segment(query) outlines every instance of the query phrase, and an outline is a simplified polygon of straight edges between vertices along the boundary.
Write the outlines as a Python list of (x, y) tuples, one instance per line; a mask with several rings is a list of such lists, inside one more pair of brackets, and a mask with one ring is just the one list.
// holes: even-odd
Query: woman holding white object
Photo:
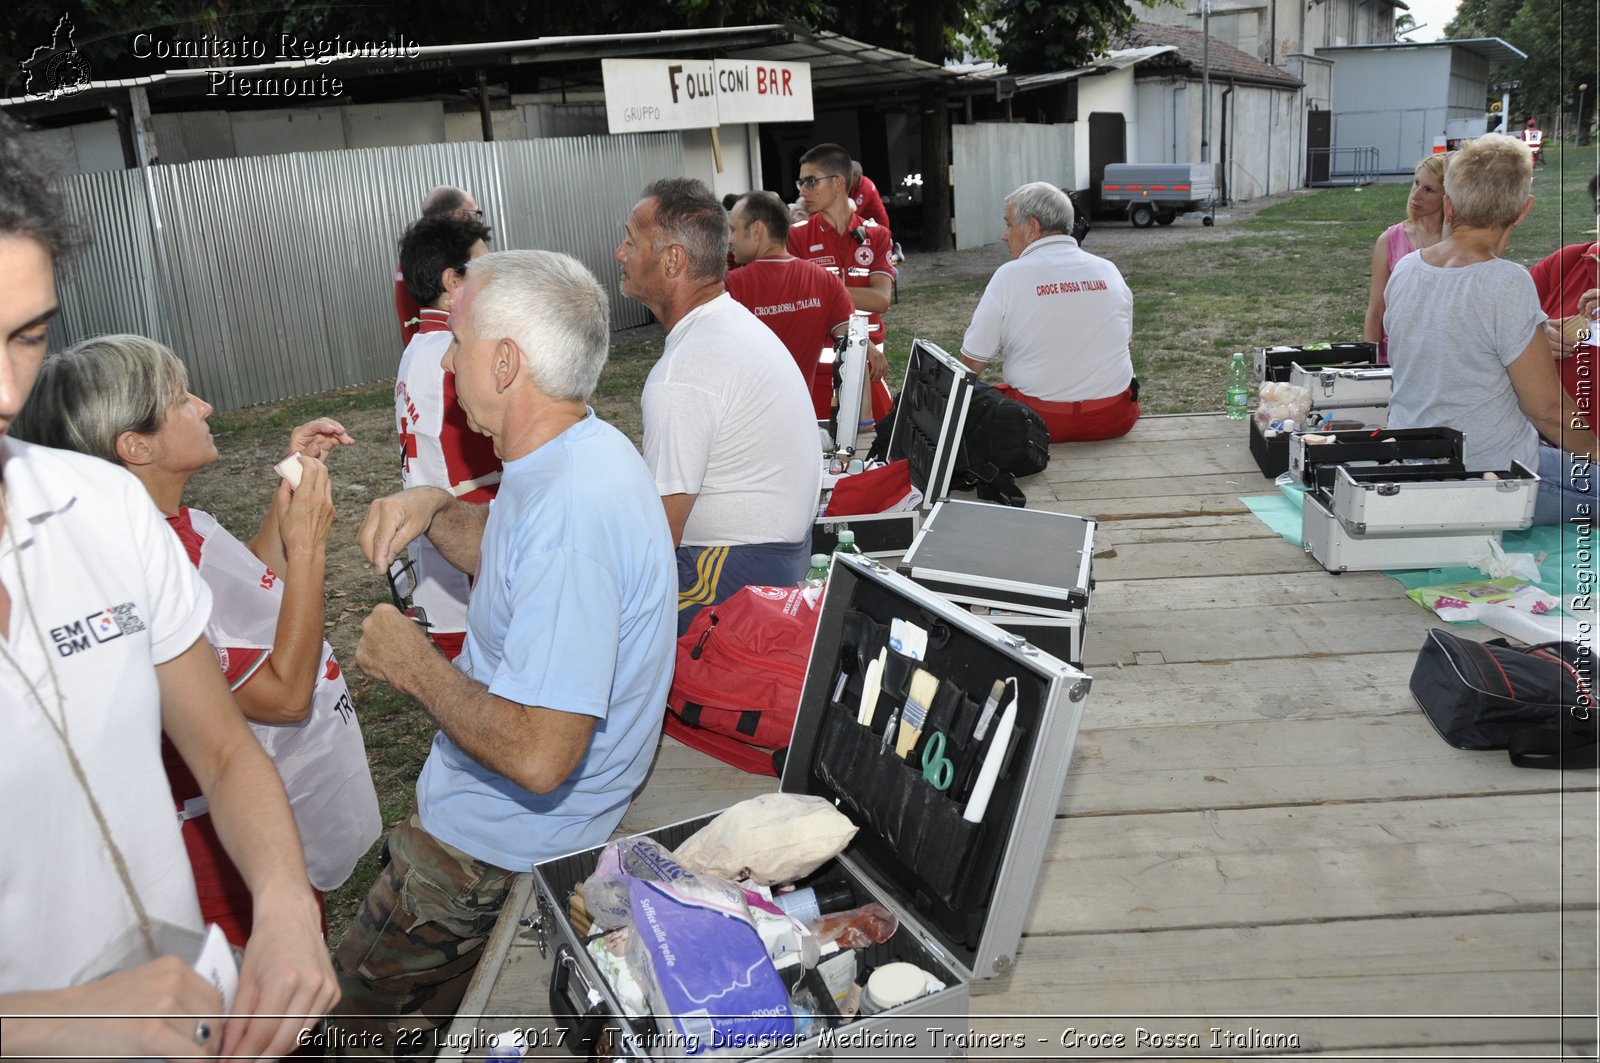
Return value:
[[(338, 446), (354, 442), (338, 422), (323, 417), (291, 432), (294, 468), (285, 466), (260, 529), (247, 545), (234, 538), (208, 514), (181, 505), (189, 478), (219, 457), (206, 421), (213, 407), (188, 391), (186, 369), (169, 348), (141, 336), (111, 335), (84, 341), (46, 360), (15, 433), (34, 442), (88, 453), (120, 464), (141, 481), (213, 593), (213, 610), (205, 632), (240, 707), (283, 778), (304, 846), (308, 875), (319, 891), (340, 885), (382, 829), (376, 799), (349, 693), (323, 632), (324, 553), (334, 514), (329, 478), (321, 459)], [(244, 946), (251, 932), (250, 894), (223, 850), (193, 777), (169, 741), (162, 749), (207, 921), (219, 923), (233, 944)]]
[[(0, 902), (0, 1043), (8, 1056), (186, 1058), (225, 1055), (278, 1057), (339, 998), (282, 784), (234, 705), (201, 632), (212, 598), (137, 481), (107, 463), (10, 439), (9, 428), (29, 397), (58, 307), (52, 271), (74, 242), (47, 180), (15, 122), (0, 115), (0, 457), (0, 700), (7, 708), (7, 740), (0, 748), (0, 803), (16, 812), (0, 819), (0, 850), (9, 854)], [(166, 929), (198, 935), (202, 925), (190, 870), (158, 752), (163, 728), (189, 759), (252, 892), (259, 930), (244, 955), (232, 1012), (222, 1019), (220, 990), (157, 942)]]

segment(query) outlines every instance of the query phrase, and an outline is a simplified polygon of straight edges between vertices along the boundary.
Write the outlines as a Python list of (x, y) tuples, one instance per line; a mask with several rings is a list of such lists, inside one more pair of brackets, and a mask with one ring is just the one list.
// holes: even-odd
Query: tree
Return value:
[(1586, 127), (1586, 118), (1594, 113), (1594, 92), (1597, 81), (1597, 14), (1593, 3), (1572, 3), (1561, 0), (1465, 0), (1446, 30), (1449, 37), (1500, 37), (1527, 54), (1528, 59), (1494, 64), (1490, 81), (1521, 81), (1521, 88), (1513, 96), (1513, 118), (1523, 114), (1570, 115), (1578, 103), (1578, 85), (1589, 84), (1577, 125)]
[(989, 12), (999, 36), (996, 52), (1012, 74), (1046, 73), (1079, 67), (1107, 51), (1112, 38), (1132, 28), (1138, 19), (1124, 0), (990, 0)]
[[(1565, 3), (1560, 0), (1527, 0), (1511, 20), (1503, 36), (1528, 55), (1529, 59), (1510, 65), (1511, 77), (1522, 82), (1521, 104), (1516, 105), (1516, 110), (1547, 115), (1564, 114), (1570, 117), (1577, 102), (1575, 93), (1579, 83), (1596, 84), (1596, 9), (1594, 5)], [(1585, 110), (1592, 112), (1591, 101), (1585, 101)]]

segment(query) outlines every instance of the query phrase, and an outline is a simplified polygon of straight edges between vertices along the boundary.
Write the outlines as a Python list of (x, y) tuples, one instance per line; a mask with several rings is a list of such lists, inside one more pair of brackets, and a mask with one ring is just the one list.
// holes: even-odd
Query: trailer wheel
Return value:
[(1168, 226), (1174, 223), (1176, 219), (1176, 214), (1169, 211), (1163, 211), (1157, 213), (1155, 221), (1162, 226)]
[(1130, 206), (1129, 211), (1129, 217), (1133, 226), (1137, 228), (1150, 228), (1156, 220), (1156, 212), (1146, 203), (1137, 203)]
[(1214, 225), (1214, 218), (1210, 215), (1203, 216), (1202, 222), (1203, 226), (1210, 227)]

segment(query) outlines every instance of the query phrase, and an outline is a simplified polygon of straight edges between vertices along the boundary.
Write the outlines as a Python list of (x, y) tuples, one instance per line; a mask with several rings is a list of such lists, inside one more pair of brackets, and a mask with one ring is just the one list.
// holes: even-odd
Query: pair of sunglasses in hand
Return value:
[(419, 581), (414, 560), (408, 555), (401, 555), (388, 570), (387, 575), (393, 603), (402, 613), (426, 630), (431, 627), (424, 608), (414, 603), (414, 597)]

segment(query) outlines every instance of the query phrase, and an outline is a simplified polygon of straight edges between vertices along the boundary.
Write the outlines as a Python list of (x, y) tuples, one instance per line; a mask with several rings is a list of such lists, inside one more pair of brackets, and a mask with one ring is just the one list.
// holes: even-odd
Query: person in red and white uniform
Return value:
[(1003, 359), (1003, 391), (1037, 411), (1049, 427), (1051, 442), (1096, 440), (1124, 436), (1138, 419), (1137, 385), (1130, 356), (1133, 302), (1131, 290), (1113, 263), (1084, 252), (1070, 234), (1075, 220), (1071, 199), (1054, 185), (1038, 181), (1018, 187), (1005, 201), (1003, 239), (1013, 259), (994, 272), (962, 341), (961, 360), (978, 373), (996, 358)]
[[(463, 189), (442, 185), (435, 188), (422, 201), (420, 212), (422, 218), (445, 216), (482, 220), (483, 213), (470, 193)], [(403, 344), (408, 344), (416, 332), (421, 320), (420, 313), (421, 308), (406, 286), (402, 268), (397, 266), (394, 279), (394, 295), (396, 312), (400, 325)]]
[(1525, 127), (1521, 134), (1521, 138), (1530, 149), (1535, 166), (1543, 166), (1542, 155), (1542, 145), (1544, 134), (1538, 126), (1535, 118), (1530, 117), (1526, 121)]
[[(323, 418), (299, 426), (290, 435), (301, 478), (297, 488), (280, 479), (260, 528), (248, 544), (238, 541), (207, 513), (182, 506), (182, 494), (192, 476), (219, 457), (206, 422), (213, 407), (188, 391), (186, 368), (165, 345), (134, 335), (108, 335), (84, 341), (50, 358), (41, 368), (30, 404), (16, 430), (37, 443), (74, 450), (117, 463), (136, 476), (164, 516), (213, 596), (205, 633), (231, 691), (283, 780), (304, 849), (308, 878), (319, 891), (340, 886), (380, 834), (382, 824), (359, 725), (338, 661), (323, 636), (325, 547), (333, 520), (332, 492), (323, 458), (336, 447), (354, 442), (338, 422)], [(171, 740), (163, 740), (162, 751), (205, 921), (219, 925), (233, 945), (245, 947), (252, 933), (254, 909), (247, 884), (224, 848), (195, 775)]]
[[(852, 161), (847, 151), (836, 144), (819, 144), (801, 156), (797, 188), (809, 217), (790, 228), (787, 244), (788, 253), (827, 268), (844, 280), (856, 309), (869, 312), (869, 341), (881, 350), (885, 337), (882, 319), (892, 300), (894, 269), (891, 256), (892, 247), (888, 232), (852, 209), (847, 187)], [(888, 368), (886, 363), (868, 369), (875, 383), (870, 391), (873, 419), (882, 419), (892, 403), (887, 388), (882, 382)]]
[[(814, 411), (818, 420), (829, 418), (832, 392), (830, 373), (818, 372), (822, 350), (845, 333), (854, 306), (842, 281), (826, 268), (790, 255), (785, 248), (790, 224), (787, 207), (775, 193), (754, 190), (738, 198), (730, 214), (730, 246), (738, 267), (729, 273), (725, 282), (730, 295), (757, 316), (782, 341), (811, 385)], [(880, 351), (873, 350), (881, 372), (886, 367)]]
[[(423, 307), (418, 332), (402, 354), (395, 385), (396, 426), (402, 446), (402, 487), (435, 486), (468, 503), (486, 503), (494, 497), (500, 481), (501, 463), (489, 438), (475, 430), (456, 400), (455, 377), (443, 368), (444, 355), (451, 345), (450, 306), (465, 283), (468, 262), (486, 252), (490, 230), (475, 218), (444, 216), (419, 220), (408, 229), (401, 243), (401, 267), (412, 295)], [(395, 572), (397, 588), (406, 588), (412, 608), (442, 651), (451, 658), (460, 652), (465, 634), (469, 576), (443, 559), (426, 537), (417, 538)]]
[(866, 176), (859, 161), (852, 160), (849, 194), (855, 205), (856, 212), (864, 218), (877, 224), (888, 235), (892, 246), (892, 226), (881, 196), (874, 182)]
[[(1543, 328), (1562, 380), (1563, 390), (1587, 412), (1593, 410), (1600, 396), (1596, 394), (1597, 350), (1600, 346), (1594, 333), (1592, 316), (1600, 299), (1600, 242), (1566, 245), (1532, 266), (1529, 270), (1543, 310), (1549, 319)], [(1577, 331), (1586, 325), (1589, 331), (1586, 337)]]

